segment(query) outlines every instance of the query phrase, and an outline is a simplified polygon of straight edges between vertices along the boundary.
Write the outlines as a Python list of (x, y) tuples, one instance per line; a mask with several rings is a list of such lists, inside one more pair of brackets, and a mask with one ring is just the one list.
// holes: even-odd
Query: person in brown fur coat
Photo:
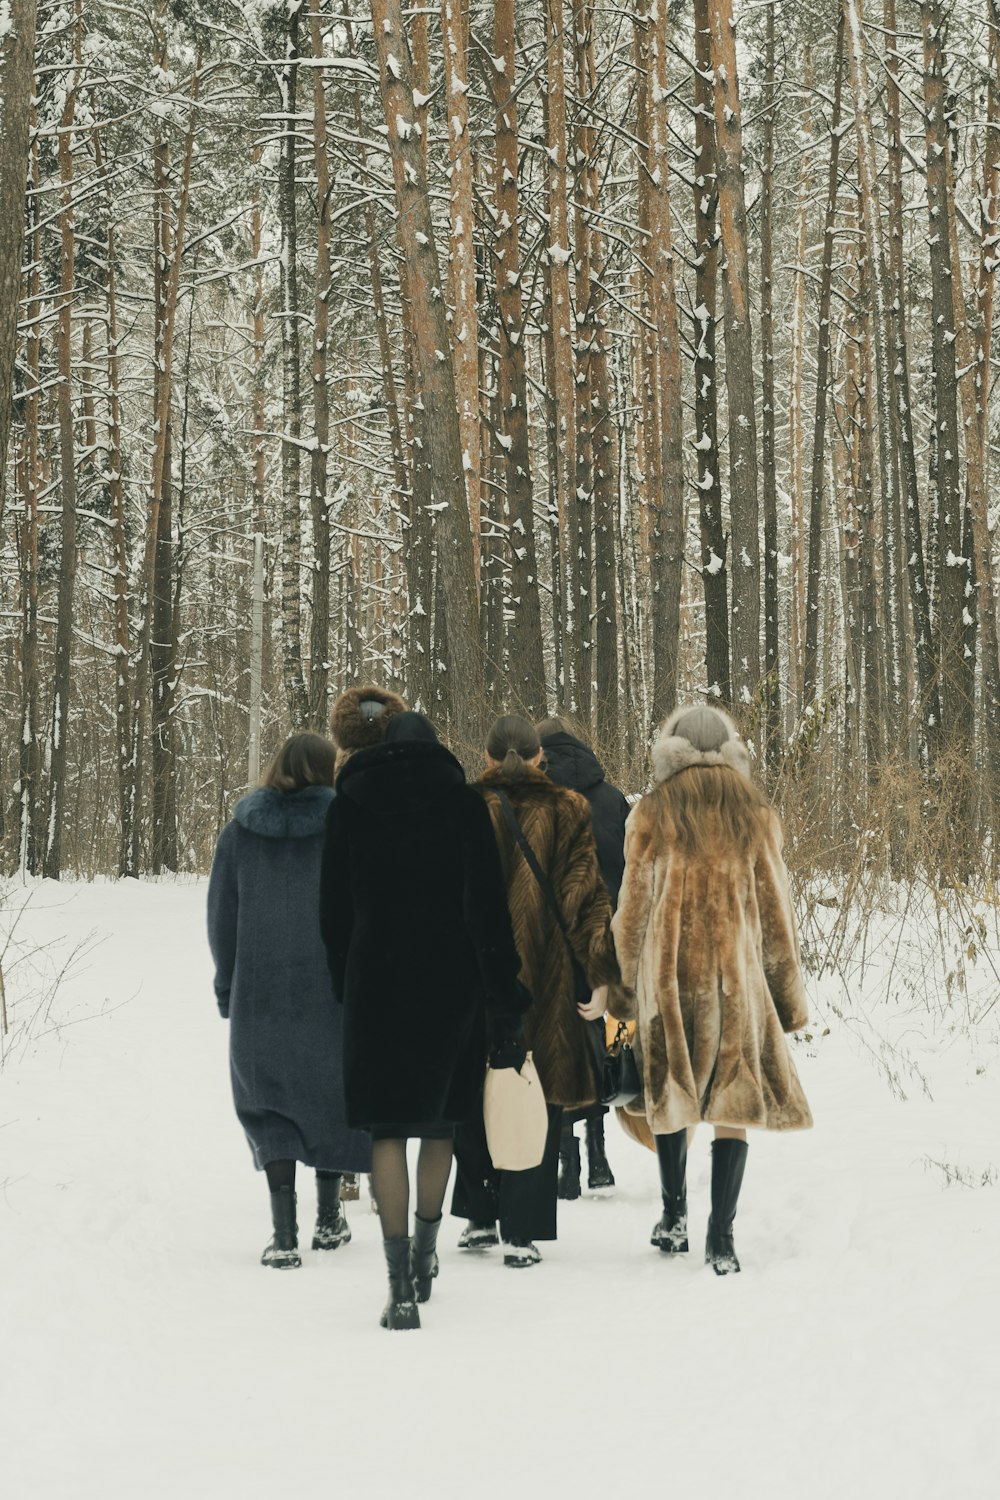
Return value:
[[(532, 1051), (549, 1109), (549, 1130), (544, 1158), (537, 1170), (513, 1173), (496, 1171), (490, 1159), (481, 1118), (456, 1129), (457, 1183), (451, 1212), (470, 1221), (459, 1242), (464, 1249), (497, 1244), (496, 1222), (499, 1217), (505, 1265), (523, 1268), (541, 1260), (534, 1241), (556, 1238), (557, 1173), (562, 1110), (585, 1107), (596, 1103), (596, 1074), (585, 1020), (604, 1014), (608, 986), (620, 978), (610, 928), (611, 904), (599, 870), (589, 805), (580, 794), (554, 784), (540, 769), (541, 745), (533, 725), (518, 715), (498, 719), (487, 740), (488, 770), (476, 785), (488, 804), (501, 857), (522, 980), (535, 999), (523, 1022), (523, 1045)], [(522, 831), (552, 889), (575, 956), (593, 994), (578, 1006), (569, 948), (554, 914), (508, 823), (500, 794), (505, 794)]]
[(657, 1143), (664, 1211), (651, 1242), (666, 1254), (687, 1251), (686, 1157), (689, 1128), (703, 1120), (715, 1126), (706, 1259), (719, 1275), (740, 1270), (733, 1239), (733, 1223), (747, 1155), (746, 1128), (789, 1130), (808, 1128), (813, 1122), (784, 1034), (806, 1025), (807, 1007), (778, 816), (750, 779), (750, 760), (730, 718), (716, 709), (700, 706), (678, 709), (668, 718), (652, 748), (655, 788), (634, 808), (627, 825), (625, 874), (613, 927), (623, 984), (634, 993), (643, 1079), (645, 1117)]

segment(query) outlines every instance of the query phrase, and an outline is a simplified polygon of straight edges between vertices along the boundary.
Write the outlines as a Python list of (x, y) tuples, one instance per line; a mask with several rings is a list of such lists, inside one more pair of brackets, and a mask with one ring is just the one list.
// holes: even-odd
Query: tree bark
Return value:
[(13, 399), (13, 384), (21, 278), (21, 268), (25, 215), (25, 190), (29, 172), (28, 138), (34, 57), (35, 0), (9, 0), (9, 28), (0, 39), (0, 225), (4, 226), (0, 241), (0, 519), (2, 523), (5, 477)]

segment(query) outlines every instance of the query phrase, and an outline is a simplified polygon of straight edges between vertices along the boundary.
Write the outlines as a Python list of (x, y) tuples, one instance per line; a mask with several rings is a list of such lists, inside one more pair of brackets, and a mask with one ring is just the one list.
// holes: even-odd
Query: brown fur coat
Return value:
[(509, 830), (501, 804), (490, 789), (500, 786), (507, 794), (526, 837), (555, 892), (576, 955), (592, 988), (617, 982), (619, 975), (610, 928), (611, 904), (598, 867), (590, 811), (586, 800), (575, 792), (555, 785), (541, 772), (529, 767), (523, 779), (507, 780), (500, 769), (489, 771), (477, 785), (488, 805), (501, 855), (515, 940), (522, 965), (520, 977), (531, 991), (535, 1002), (524, 1018), (525, 1043), (533, 1053), (547, 1103), (573, 1109), (595, 1103), (596, 1091), (590, 1039), (575, 1007), (571, 964), (565, 940), (533, 874)]
[[(626, 829), (626, 870), (613, 930), (624, 985), (634, 990), (647, 1120), (654, 1133), (672, 1133), (701, 1120), (732, 1127), (807, 1128), (813, 1122), (784, 1034), (806, 1025), (807, 1010), (779, 820), (771, 809), (762, 809), (760, 835), (747, 854), (719, 843), (708, 857), (689, 855), (666, 842), (658, 787), (635, 806)], [(737, 775), (749, 770), (745, 749), (734, 739), (704, 756), (672, 734), (669, 719), (653, 749), (654, 776), (658, 784), (694, 765), (725, 765)]]

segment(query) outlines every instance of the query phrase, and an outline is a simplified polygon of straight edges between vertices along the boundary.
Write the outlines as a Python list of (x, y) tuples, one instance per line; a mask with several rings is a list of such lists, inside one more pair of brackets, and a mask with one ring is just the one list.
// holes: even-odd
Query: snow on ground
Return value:
[[(959, 1500), (995, 1494), (1000, 1222), (1000, 1062), (995, 1035), (973, 1046), (961, 1031), (907, 1027), (929, 1087), (894, 1094), (855, 1019), (843, 1021), (843, 997), (818, 996), (830, 1035), (797, 1046), (797, 1061), (818, 1125), (807, 1135), (753, 1138), (736, 1235), (745, 1273), (720, 1281), (697, 1253), (708, 1206), (708, 1136), (695, 1142), (691, 1162), (692, 1255), (669, 1261), (647, 1245), (658, 1210), (654, 1159), (608, 1127), (617, 1191), (561, 1206), (559, 1240), (532, 1271), (505, 1271), (495, 1251), (472, 1259), (455, 1249), (458, 1221), (445, 1221), (441, 1272), (419, 1334), (391, 1336), (377, 1327), (385, 1287), (376, 1221), (365, 1202), (349, 1206), (354, 1243), (327, 1257), (306, 1252), (302, 1271), (277, 1274), (257, 1264), (269, 1231), (264, 1178), (256, 1176), (229, 1101), (226, 1026), (216, 1015), (203, 930), (204, 882), (8, 886), (0, 899), (0, 941), (28, 897), (5, 961), (11, 1026), (0, 1084), (0, 1454), (3, 1494), (21, 1500), (241, 1500), (296, 1495), (508, 1497), (706, 1494), (752, 1500), (946, 1496)], [(300, 1185), (300, 1230), (310, 1232), (314, 1194), (307, 1173)], [(47, 977), (68, 964), (57, 993), (46, 996)]]

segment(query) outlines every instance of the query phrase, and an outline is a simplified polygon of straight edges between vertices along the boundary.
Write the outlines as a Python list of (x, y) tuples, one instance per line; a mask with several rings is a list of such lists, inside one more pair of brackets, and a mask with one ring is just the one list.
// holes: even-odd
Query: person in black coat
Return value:
[[(436, 1242), (452, 1159), (454, 1126), (479, 1111), (488, 1045), (515, 1039), (524, 997), (500, 861), (487, 808), (425, 718), (407, 711), (391, 718), (381, 744), (354, 752), (337, 779), (337, 796), (328, 813), (320, 886), (321, 920), (335, 996), (344, 1006), (344, 1075), (348, 1124), (371, 1131), (373, 1188), (381, 1220), (391, 1290), (381, 1323), (390, 1328), (419, 1328), (416, 1301), (427, 1301), (437, 1269)], [(408, 1238), (409, 1185), (406, 1158), (406, 1138), (420, 1137), (414, 1237)]]
[[(623, 793), (606, 780), (603, 768), (584, 738), (580, 726), (564, 717), (549, 717), (536, 726), (542, 746), (544, 770), (551, 781), (583, 794), (590, 806), (599, 867), (614, 909), (617, 904), (625, 866), (624, 848), (625, 824), (631, 809)], [(574, 1134), (574, 1122), (585, 1121), (589, 1189), (613, 1188), (615, 1180), (606, 1156), (604, 1133), (605, 1108), (597, 1104), (586, 1110), (564, 1113), (560, 1148), (559, 1197), (568, 1200), (580, 1197), (580, 1145)]]
[(265, 1171), (270, 1191), (274, 1236), (262, 1255), (262, 1264), (281, 1269), (299, 1267), (295, 1183), (296, 1162), (316, 1168), (318, 1211), (312, 1249), (336, 1249), (351, 1238), (340, 1200), (343, 1174), (370, 1169), (370, 1142), (365, 1134), (347, 1127), (341, 1076), (342, 1016), (332, 1000), (316, 904), (326, 814), (333, 799), (334, 746), (316, 734), (300, 733), (287, 740), (269, 764), (261, 785), (239, 800), (217, 843), (208, 890), (208, 937), (215, 964), (214, 987), (220, 1014), (229, 1021), (230, 1067), (234, 1103), (258, 1169)]

